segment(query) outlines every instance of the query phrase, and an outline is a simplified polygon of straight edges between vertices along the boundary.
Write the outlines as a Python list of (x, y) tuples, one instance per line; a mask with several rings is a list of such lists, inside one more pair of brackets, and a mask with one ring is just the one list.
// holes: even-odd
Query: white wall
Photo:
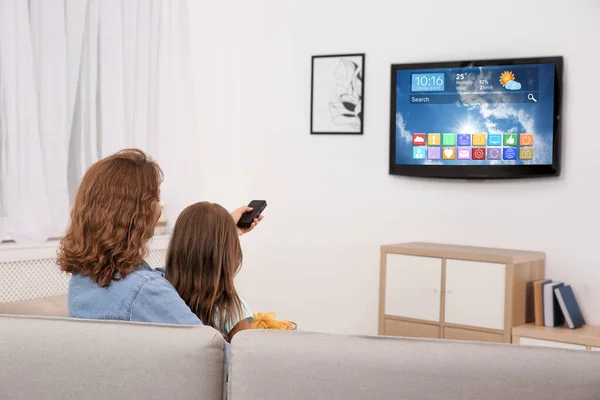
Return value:
[[(244, 239), (245, 261), (238, 283), (242, 294), (257, 311), (277, 311), (280, 317), (296, 320), (303, 329), (345, 333), (376, 333), (379, 245), (390, 242), (427, 241), (546, 251), (548, 277), (572, 284), (589, 323), (600, 324), (600, 270), (597, 256), (599, 212), (598, 170), (600, 162), (598, 79), (600, 27), (600, 3), (594, 0), (554, 1), (448, 1), (270, 0), (231, 0), (227, 2), (195, 2), (191, 5), (192, 47), (198, 99), (200, 184), (203, 198), (233, 207), (256, 197), (269, 201), (264, 224)], [(388, 160), (390, 63), (423, 61), (565, 55), (563, 175), (557, 179), (498, 182), (476, 182), (411, 179), (388, 176)], [(359, 137), (309, 136), (310, 55), (344, 52), (366, 52), (366, 135)]]

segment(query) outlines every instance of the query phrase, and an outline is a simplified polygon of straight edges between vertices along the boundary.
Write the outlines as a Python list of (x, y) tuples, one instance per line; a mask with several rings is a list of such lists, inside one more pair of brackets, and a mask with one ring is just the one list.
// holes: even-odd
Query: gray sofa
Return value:
[(209, 327), (174, 326), (107, 321), (94, 321), (63, 318), (0, 316), (0, 400), (12, 400), (59, 399), (63, 400), (106, 399), (117, 400), (126, 399), (163, 400), (186, 399), (221, 399), (223, 394), (225, 346), (222, 336)]
[(235, 337), (232, 349), (232, 362), (230, 380), (230, 400), (330, 399), (449, 400), (501, 400), (600, 399), (600, 353), (484, 343), (378, 337), (358, 337), (303, 333), (289, 334), (275, 332), (251, 333)]
[[(506, 345), (377, 337), (356, 337), (297, 332), (247, 331), (237, 335), (232, 344), (231, 369), (227, 386), (229, 400), (339, 399), (484, 400), (527, 399), (569, 399), (600, 400), (600, 353)], [(224, 373), (225, 343), (217, 332), (207, 327), (175, 326), (37, 317), (0, 316), (0, 400), (63, 399), (129, 399), (157, 400), (222, 399), (226, 390)]]

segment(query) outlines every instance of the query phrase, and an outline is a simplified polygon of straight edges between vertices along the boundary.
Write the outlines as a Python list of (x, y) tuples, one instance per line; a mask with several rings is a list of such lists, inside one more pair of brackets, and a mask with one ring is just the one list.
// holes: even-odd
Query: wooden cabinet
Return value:
[(481, 341), (490, 342), (503, 343), (505, 342), (504, 335), (502, 331), (495, 332), (489, 331), (484, 331), (480, 329), (474, 329), (456, 328), (446, 325), (445, 325), (443, 329), (443, 333), (442, 338), (450, 340)]
[(576, 329), (570, 329), (566, 326), (554, 327), (537, 326), (534, 324), (528, 324), (514, 327), (512, 331), (513, 343), (517, 344), (535, 346), (563, 348), (567, 349), (600, 351), (600, 327), (587, 325)]
[(438, 321), (440, 316), (441, 277), (442, 269), (442, 263), (439, 258), (421, 257), (393, 254), (388, 254), (387, 259), (387, 272), (385, 296), (385, 313), (393, 316), (430, 321)]
[(387, 318), (384, 323), (384, 330), (386, 334), (392, 336), (415, 337), (438, 338), (440, 337), (440, 325), (406, 321), (401, 319)]
[(452, 324), (465, 325), (498, 330), (502, 330), (504, 325), (506, 278), (506, 269), (504, 264), (488, 263), (461, 260), (447, 259), (446, 264), (445, 316), (445, 322)]
[(543, 278), (545, 258), (544, 253), (470, 247), (427, 243), (408, 243), (395, 245), (386, 245), (381, 247), (380, 301), (379, 314), (379, 334), (384, 335), (511, 343), (511, 328), (533, 320), (532, 281)]

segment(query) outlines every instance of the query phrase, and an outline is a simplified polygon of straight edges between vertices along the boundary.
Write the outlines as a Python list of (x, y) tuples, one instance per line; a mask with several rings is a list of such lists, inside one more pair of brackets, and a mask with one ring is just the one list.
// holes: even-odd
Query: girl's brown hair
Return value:
[(61, 241), (58, 253), (58, 264), (63, 271), (88, 276), (100, 287), (107, 287), (112, 280), (117, 280), (125, 277), (141, 264), (147, 252), (146, 243), (152, 237), (158, 214), (160, 187), (163, 177), (160, 167), (140, 150), (134, 149), (126, 149), (95, 163), (87, 170), (78, 189), (71, 214), (71, 222), (65, 235)]
[(234, 221), (229, 212), (219, 205), (205, 202), (200, 202), (187, 207), (178, 217), (172, 233), (166, 259), (166, 279), (170, 281), (182, 298), (203, 323), (225, 332), (223, 316), (240, 317), (241, 311), (241, 302), (234, 286), (234, 277), (241, 269), (242, 255), (237, 229)]

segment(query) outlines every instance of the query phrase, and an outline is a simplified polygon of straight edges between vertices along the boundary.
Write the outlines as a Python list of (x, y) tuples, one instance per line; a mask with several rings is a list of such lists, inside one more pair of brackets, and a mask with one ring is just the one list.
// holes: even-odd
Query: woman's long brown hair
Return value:
[(224, 313), (233, 318), (241, 318), (241, 302), (234, 286), (234, 277), (241, 267), (242, 255), (237, 229), (229, 212), (219, 205), (205, 202), (200, 202), (187, 207), (178, 217), (172, 233), (166, 259), (166, 279), (172, 283), (182, 298), (203, 323), (224, 332)]
[(140, 150), (127, 148), (92, 165), (85, 174), (79, 187), (71, 214), (71, 223), (60, 244), (57, 261), (62, 271), (89, 276), (99, 287), (107, 287), (112, 280), (122, 279), (142, 263), (147, 250), (147, 242), (152, 237), (158, 214), (160, 187), (163, 177), (160, 167)]

